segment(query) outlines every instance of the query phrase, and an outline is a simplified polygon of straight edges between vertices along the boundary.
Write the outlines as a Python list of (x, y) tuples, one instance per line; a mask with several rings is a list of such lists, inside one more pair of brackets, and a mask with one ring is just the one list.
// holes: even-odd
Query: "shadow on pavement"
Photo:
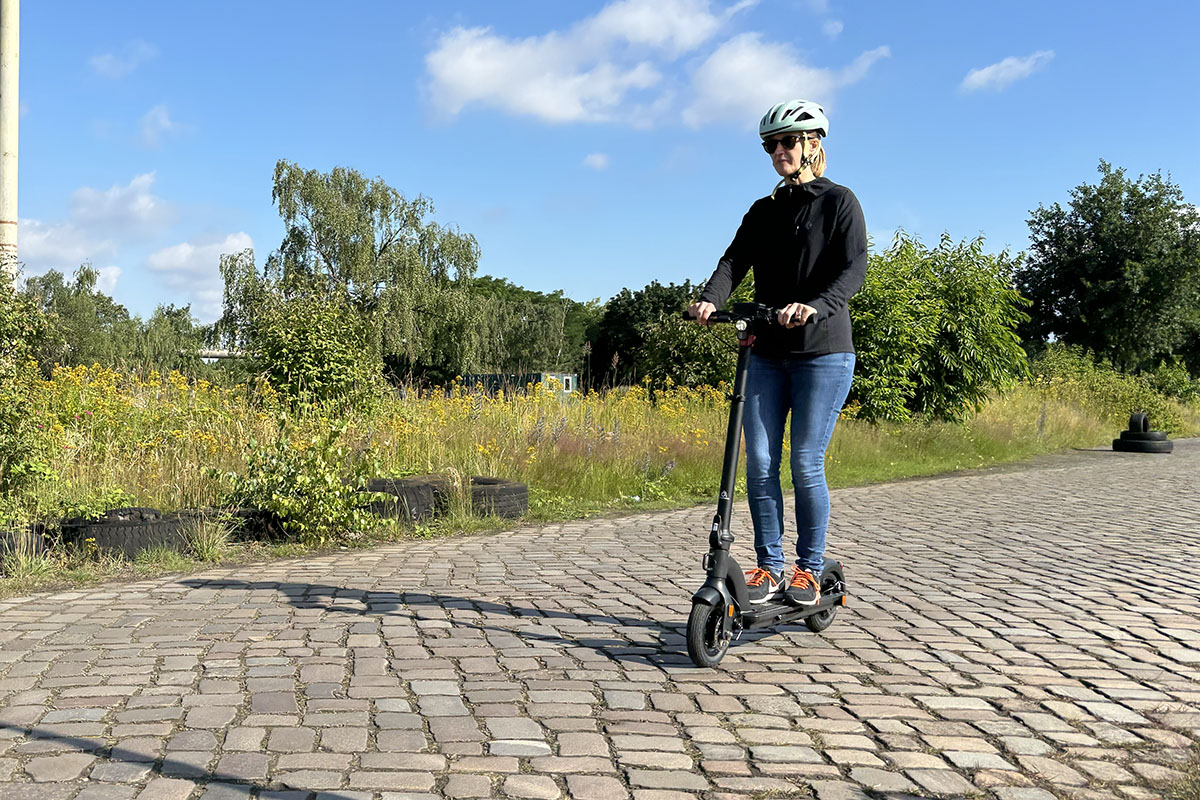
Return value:
[[(559, 646), (588, 647), (615, 660), (651, 664), (655, 666), (695, 666), (686, 652), (685, 634), (686, 620), (670, 622), (610, 615), (599, 612), (571, 612), (558, 609), (541, 609), (424, 591), (419, 592), (371, 591), (331, 585), (284, 581), (246, 581), (234, 579), (187, 578), (177, 582), (191, 588), (277, 591), (293, 607), (362, 616), (401, 614), (415, 619), (420, 616), (414, 611), (423, 607), (437, 607), (447, 610), (474, 610), (483, 614), (530, 620), (547, 619), (647, 630), (659, 633), (657, 643), (640, 643), (591, 635), (573, 636), (569, 631), (541, 632), (525, 627), (500, 626), (448, 617), (452, 625), (488, 632), (503, 633)], [(803, 629), (803, 624), (793, 624), (782, 628), (748, 631), (731, 644), (731, 649), (769, 637), (783, 629)], [(341, 599), (363, 604), (360, 609), (337, 604)]]
[[(42, 728), (0, 723), (0, 730), (12, 731), (26, 736), (33, 740), (48, 740), (62, 744), (74, 751), (92, 754), (106, 761), (142, 765), (152, 774), (167, 778), (191, 780), (211, 789), (218, 786), (224, 791), (222, 798), (257, 797), (266, 800), (275, 797), (293, 797), (297, 792), (319, 797), (323, 800), (357, 800), (359, 793), (350, 793), (346, 790), (319, 790), (296, 786), (292, 788), (272, 789), (265, 784), (214, 769), (201, 769), (193, 763), (174, 759), (168, 754), (160, 759), (148, 757), (145, 752), (105, 744), (101, 738), (78, 737), (63, 735)], [(129, 785), (117, 781), (98, 782), (90, 778), (85, 783), (104, 785)], [(57, 753), (31, 753), (32, 757), (57, 755)]]
[[(515, 636), (558, 646), (588, 647), (615, 660), (664, 665), (692, 665), (685, 648), (684, 622), (666, 622), (588, 612), (575, 613), (558, 609), (541, 609), (429, 592), (370, 591), (330, 585), (282, 581), (245, 581), (233, 579), (181, 579), (178, 583), (192, 588), (277, 591), (293, 607), (362, 616), (401, 614), (413, 619), (420, 619), (419, 608), (440, 608), (447, 611), (471, 610), (484, 614), (536, 622), (543, 619), (646, 630), (658, 633), (656, 642), (639, 642), (600, 636), (584, 631), (579, 636), (547, 626), (552, 632), (535, 631), (529, 626), (490, 625), (485, 621), (467, 621), (448, 615), (447, 619), (454, 626)], [(340, 605), (337, 601), (351, 601), (362, 604), (361, 609)]]

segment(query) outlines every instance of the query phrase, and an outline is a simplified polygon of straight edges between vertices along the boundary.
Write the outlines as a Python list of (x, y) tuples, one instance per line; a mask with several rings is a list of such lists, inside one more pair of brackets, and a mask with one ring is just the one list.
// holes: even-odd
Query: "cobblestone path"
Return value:
[[(717, 670), (694, 669), (684, 651), (683, 630), (712, 513), (710, 507), (537, 527), (84, 590), (0, 601), (0, 800), (311, 798), (330, 800), (497, 797), (593, 800), (815, 796), (821, 800), (925, 797), (1048, 800), (1055, 798), (1159, 798), (1187, 761), (1200, 727), (1200, 440), (1186, 440), (1168, 457), (1085, 451), (1042, 460), (1024, 468), (835, 491), (829, 552), (845, 561), (853, 598), (828, 631), (816, 636), (800, 626), (741, 637)], [(747, 514), (739, 508), (737, 556), (752, 564)]]

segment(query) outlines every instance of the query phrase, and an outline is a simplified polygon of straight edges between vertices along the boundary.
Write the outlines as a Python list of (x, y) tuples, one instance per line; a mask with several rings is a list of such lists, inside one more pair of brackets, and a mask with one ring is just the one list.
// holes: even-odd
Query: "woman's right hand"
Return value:
[(701, 325), (706, 325), (709, 316), (717, 310), (715, 306), (711, 303), (703, 301), (699, 301), (690, 305), (688, 310), (690, 315)]

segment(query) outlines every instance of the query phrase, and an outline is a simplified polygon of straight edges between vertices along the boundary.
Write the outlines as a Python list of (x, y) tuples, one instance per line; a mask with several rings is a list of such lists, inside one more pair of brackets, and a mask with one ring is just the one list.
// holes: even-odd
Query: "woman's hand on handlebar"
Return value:
[(699, 301), (690, 305), (687, 313), (701, 325), (706, 325), (709, 317), (713, 313), (718, 309), (710, 302)]
[(817, 311), (814, 307), (801, 303), (791, 303), (779, 310), (777, 320), (780, 325), (786, 328), (800, 327), (806, 324), (817, 315)]

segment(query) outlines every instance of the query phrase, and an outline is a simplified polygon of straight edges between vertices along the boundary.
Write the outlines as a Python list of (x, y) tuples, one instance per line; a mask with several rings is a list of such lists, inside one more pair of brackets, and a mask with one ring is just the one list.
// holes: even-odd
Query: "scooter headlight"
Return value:
[(735, 327), (738, 332), (743, 332), (747, 329), (748, 325), (748, 321), (741, 319), (735, 321)]

